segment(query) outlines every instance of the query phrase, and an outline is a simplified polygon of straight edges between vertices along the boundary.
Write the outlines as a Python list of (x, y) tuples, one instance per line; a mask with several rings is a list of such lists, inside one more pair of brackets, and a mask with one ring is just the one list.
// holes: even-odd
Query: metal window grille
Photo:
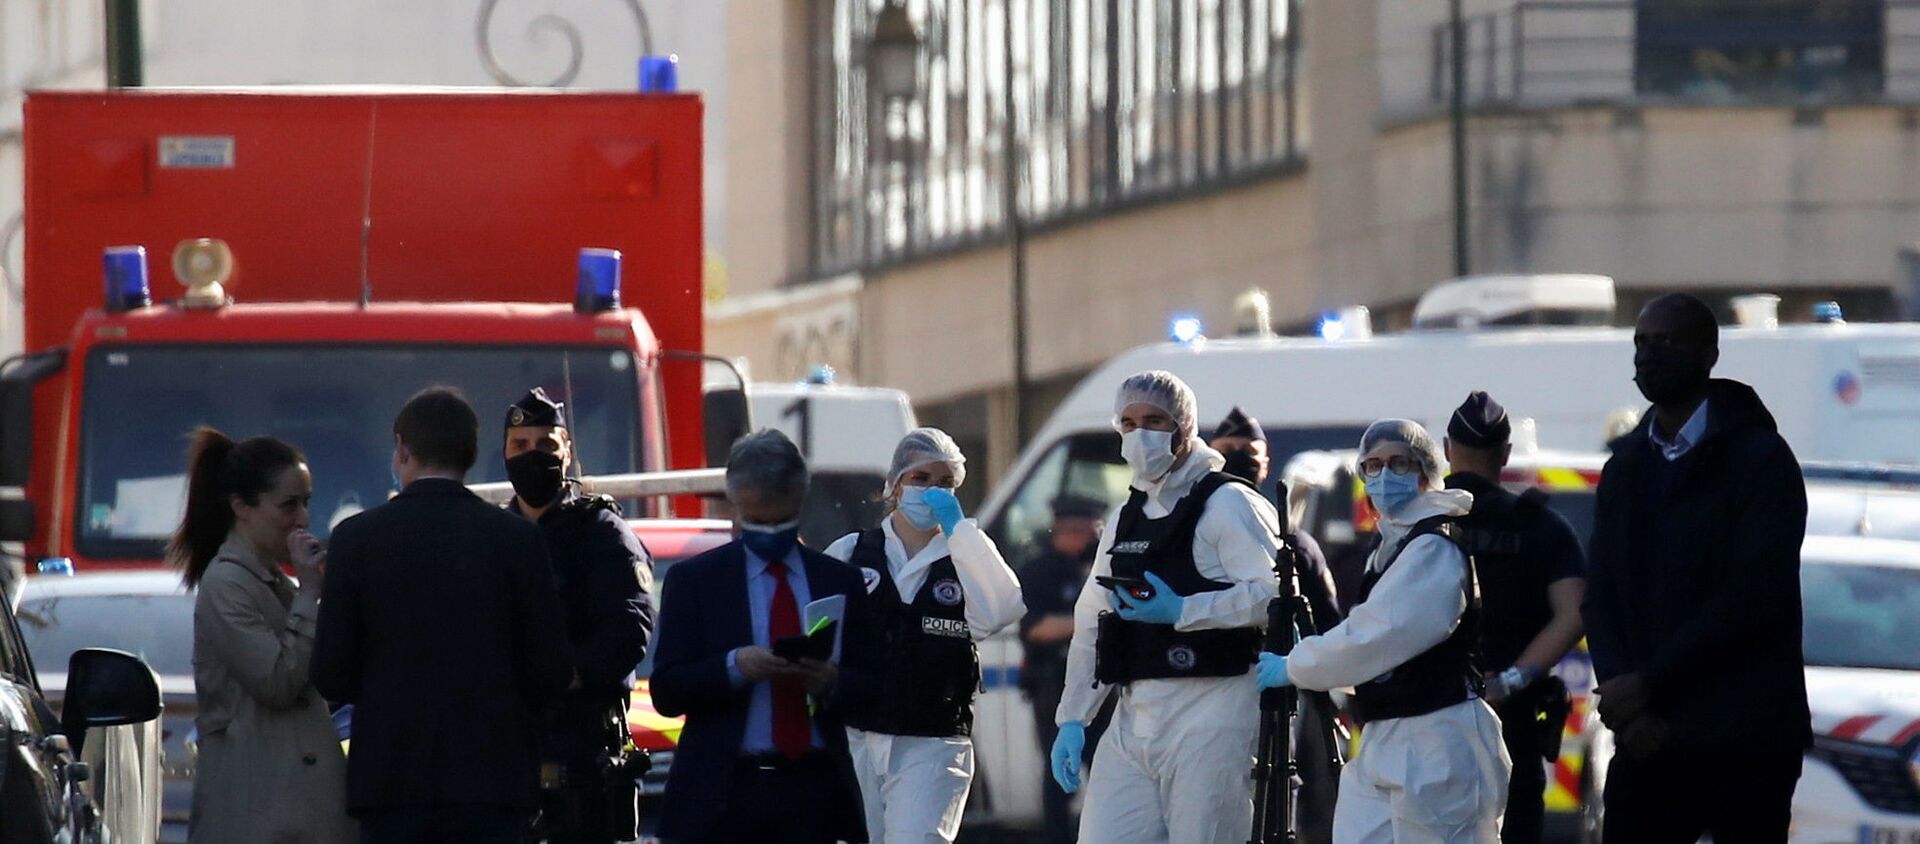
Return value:
[[(817, 0), (811, 9), (813, 152), (811, 183), (813, 206), (812, 268), (816, 277), (882, 265), (997, 238), (1008, 228), (1006, 190), (1022, 223), (1031, 226), (1246, 181), (1287, 168), (1299, 159), (1301, 133), (1294, 93), (1299, 61), (1299, 0), (906, 0), (920, 39), (918, 83), (911, 96), (885, 97), (869, 81), (867, 45), (884, 0)], [(1010, 45), (1012, 109), (1006, 108)], [(1007, 120), (1013, 120), (1011, 150), (1006, 142)]]

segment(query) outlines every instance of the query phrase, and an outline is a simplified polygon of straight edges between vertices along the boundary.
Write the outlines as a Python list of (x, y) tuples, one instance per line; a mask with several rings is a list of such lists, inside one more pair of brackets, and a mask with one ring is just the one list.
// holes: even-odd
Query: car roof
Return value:
[(53, 597), (119, 595), (157, 595), (186, 594), (188, 590), (183, 583), (179, 571), (168, 568), (161, 569), (123, 570), (79, 573), (72, 575), (36, 575), (26, 578), (20, 596), (21, 601)]

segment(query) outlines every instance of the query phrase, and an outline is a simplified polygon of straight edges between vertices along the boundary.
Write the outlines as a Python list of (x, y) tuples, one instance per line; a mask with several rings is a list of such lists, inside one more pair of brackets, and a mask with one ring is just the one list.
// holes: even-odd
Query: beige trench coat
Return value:
[(193, 662), (197, 700), (198, 755), (189, 832), (193, 844), (348, 844), (357, 840), (357, 829), (346, 813), (346, 762), (324, 701), (313, 689), (308, 678), (318, 607), (316, 595), (297, 592), (291, 580), (273, 566), (261, 561), (247, 541), (230, 535), (200, 581), (195, 605)]

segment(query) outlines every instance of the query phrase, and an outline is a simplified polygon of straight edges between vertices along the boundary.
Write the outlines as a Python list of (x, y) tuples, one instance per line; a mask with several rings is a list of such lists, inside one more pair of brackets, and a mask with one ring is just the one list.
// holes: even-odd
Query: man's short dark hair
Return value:
[(810, 477), (806, 461), (796, 446), (779, 430), (763, 429), (743, 436), (732, 444), (725, 470), (726, 491), (731, 498), (740, 488), (750, 488), (762, 494), (782, 496), (795, 500), (803, 498), (809, 485)]
[(394, 420), (393, 430), (419, 463), (427, 467), (467, 472), (476, 461), (478, 448), (478, 420), (474, 410), (457, 389), (449, 387), (431, 387), (421, 391), (408, 400)]
[(1717, 348), (1719, 323), (1716, 315), (1708, 304), (1692, 294), (1677, 292), (1663, 295), (1652, 300), (1646, 305), (1645, 310), (1670, 310), (1680, 316), (1691, 337), (1709, 347)]

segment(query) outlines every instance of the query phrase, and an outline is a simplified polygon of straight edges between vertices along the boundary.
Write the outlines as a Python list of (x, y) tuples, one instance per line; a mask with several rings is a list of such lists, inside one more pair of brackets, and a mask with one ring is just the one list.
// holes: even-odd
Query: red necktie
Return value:
[[(805, 688), (799, 680), (772, 680), (771, 688), (773, 741), (779, 752), (791, 759), (798, 759), (806, 753), (811, 743), (811, 731)], [(787, 568), (783, 561), (770, 561), (765, 571), (777, 580), (769, 614), (769, 642), (802, 634), (797, 601), (787, 579)]]

